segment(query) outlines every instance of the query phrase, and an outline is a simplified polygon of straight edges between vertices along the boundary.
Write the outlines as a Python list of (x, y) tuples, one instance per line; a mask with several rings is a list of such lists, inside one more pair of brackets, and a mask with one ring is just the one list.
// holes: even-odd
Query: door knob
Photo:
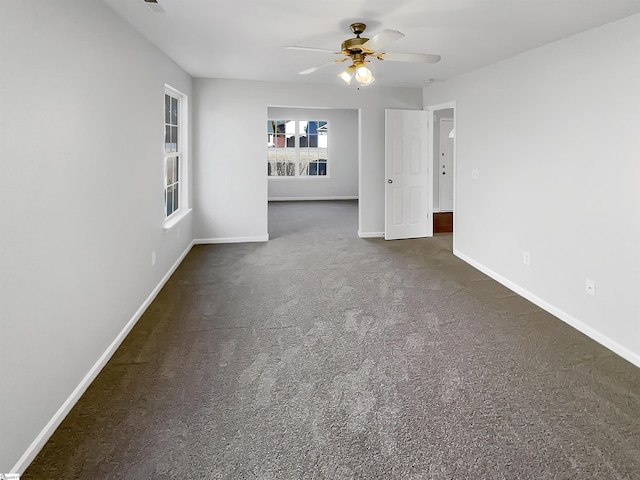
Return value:
[(446, 172), (442, 172), (443, 175), (446, 175)]
[(393, 180), (392, 179), (388, 179), (387, 182), (387, 183), (392, 184), (393, 182)]

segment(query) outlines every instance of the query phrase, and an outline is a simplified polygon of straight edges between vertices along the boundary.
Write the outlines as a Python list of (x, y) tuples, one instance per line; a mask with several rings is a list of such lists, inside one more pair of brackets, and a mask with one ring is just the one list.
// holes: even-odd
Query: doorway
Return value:
[(431, 114), (430, 123), (433, 127), (430, 131), (432, 148), (431, 152), (433, 173), (433, 211), (434, 233), (454, 232), (455, 202), (455, 151), (456, 135), (455, 102), (438, 105), (428, 108)]
[[(356, 205), (359, 195), (359, 110), (353, 109), (302, 107), (267, 106), (265, 129), (266, 145), (267, 209), (267, 228), (271, 239), (293, 228), (298, 230), (306, 228), (299, 223), (305, 221), (310, 226), (316, 225), (311, 215), (307, 215), (308, 211), (317, 213), (317, 209), (304, 209), (304, 203), (324, 205), (330, 210), (332, 201)], [(291, 223), (271, 225), (271, 220), (280, 218), (272, 212), (287, 211), (296, 212), (295, 203), (302, 213), (297, 220)], [(352, 226), (354, 232), (358, 231), (357, 217)], [(289, 207), (278, 204), (291, 203)]]

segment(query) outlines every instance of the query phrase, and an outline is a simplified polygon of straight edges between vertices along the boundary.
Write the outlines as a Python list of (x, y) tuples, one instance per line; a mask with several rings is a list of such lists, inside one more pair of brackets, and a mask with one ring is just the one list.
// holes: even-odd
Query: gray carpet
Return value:
[(380, 239), (358, 239), (356, 202), (271, 203), (269, 243), (195, 246), (128, 338), (32, 464), (23, 479), (622, 479), (640, 478), (640, 370), (451, 255), (451, 234), (426, 239), (386, 242)]

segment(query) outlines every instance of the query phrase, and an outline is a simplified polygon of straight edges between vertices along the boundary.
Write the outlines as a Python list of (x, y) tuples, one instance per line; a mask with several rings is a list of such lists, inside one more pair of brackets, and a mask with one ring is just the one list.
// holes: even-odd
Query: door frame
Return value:
[[(453, 250), (456, 251), (456, 224), (457, 210), (456, 206), (457, 188), (457, 142), (458, 134), (457, 123), (456, 100), (425, 107), (429, 114), (429, 125), (433, 127), (435, 119), (435, 112), (440, 110), (453, 109), (453, 125), (454, 131), (452, 161), (453, 181)], [(434, 168), (434, 158), (433, 147), (435, 141), (434, 134), (435, 128), (429, 128), (429, 135), (430, 147), (429, 150), (429, 164), (432, 169)], [(436, 180), (437, 176), (433, 175), (434, 179), (433, 184)], [(431, 184), (432, 193), (435, 185)], [(432, 221), (433, 223), (433, 214)]]

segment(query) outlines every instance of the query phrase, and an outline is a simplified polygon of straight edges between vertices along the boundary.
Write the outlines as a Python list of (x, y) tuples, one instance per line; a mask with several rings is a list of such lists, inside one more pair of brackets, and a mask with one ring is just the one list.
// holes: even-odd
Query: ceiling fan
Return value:
[(354, 77), (363, 87), (376, 81), (371, 71), (366, 65), (373, 58), (380, 60), (425, 63), (435, 63), (441, 60), (440, 55), (385, 52), (381, 49), (389, 43), (404, 37), (403, 33), (395, 30), (385, 29), (370, 39), (359, 36), (367, 29), (365, 23), (353, 23), (350, 27), (356, 37), (345, 40), (342, 44), (340, 51), (309, 47), (292, 46), (284, 47), (288, 49), (331, 53), (343, 55), (345, 57), (310, 68), (298, 73), (302, 75), (310, 74), (324, 67), (335, 63), (351, 60), (351, 64), (338, 76), (349, 85)]

